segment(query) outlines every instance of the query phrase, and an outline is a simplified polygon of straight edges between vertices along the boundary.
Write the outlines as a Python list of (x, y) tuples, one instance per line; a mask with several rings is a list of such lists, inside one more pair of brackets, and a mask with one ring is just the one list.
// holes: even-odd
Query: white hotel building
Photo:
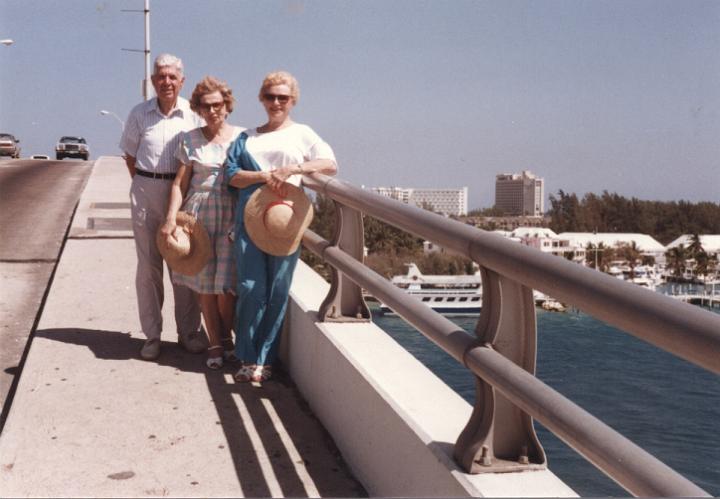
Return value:
[(412, 204), (417, 206), (430, 208), (437, 213), (441, 213), (447, 216), (451, 215), (460, 216), (466, 215), (468, 211), (468, 188), (464, 187), (456, 189), (414, 188), (386, 187), (374, 187), (369, 189), (383, 196), (398, 200), (407, 204)]

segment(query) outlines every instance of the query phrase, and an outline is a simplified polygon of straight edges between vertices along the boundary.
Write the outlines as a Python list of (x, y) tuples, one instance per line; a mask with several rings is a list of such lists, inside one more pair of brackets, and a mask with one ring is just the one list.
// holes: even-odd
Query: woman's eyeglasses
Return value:
[(270, 102), (274, 102), (276, 99), (279, 103), (283, 104), (288, 103), (291, 97), (292, 96), (288, 95), (266, 93), (262, 95), (264, 100)]
[(225, 105), (225, 104), (224, 100), (223, 102), (209, 103), (199, 103), (198, 106), (201, 110), (208, 111), (212, 110), (217, 111), (221, 110)]

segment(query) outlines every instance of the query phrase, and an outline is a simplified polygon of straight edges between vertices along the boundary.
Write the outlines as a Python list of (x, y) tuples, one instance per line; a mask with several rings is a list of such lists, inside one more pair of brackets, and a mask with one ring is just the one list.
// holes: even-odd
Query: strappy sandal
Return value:
[[(215, 357), (207, 357), (206, 364), (209, 369), (216, 370), (223, 368), (223, 355)], [(207, 349), (209, 352), (213, 350), (222, 349), (222, 346), (212, 346)]]
[(235, 347), (231, 338), (225, 338), (220, 341), (223, 347), (223, 358), (225, 362), (231, 363), (235, 363), (239, 362), (239, 358), (235, 355)]
[(256, 382), (264, 382), (269, 380), (272, 376), (272, 367), (268, 365), (264, 366), (257, 366), (255, 369), (251, 378), (251, 381)]
[(253, 364), (244, 365), (238, 370), (233, 377), (236, 382), (241, 383), (249, 382), (253, 380), (253, 375), (257, 368), (257, 366)]

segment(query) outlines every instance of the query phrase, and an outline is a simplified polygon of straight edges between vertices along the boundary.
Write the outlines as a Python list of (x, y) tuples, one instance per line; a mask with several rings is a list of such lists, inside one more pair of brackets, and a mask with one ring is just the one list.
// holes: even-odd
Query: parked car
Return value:
[(56, 159), (61, 160), (66, 157), (81, 158), (87, 161), (89, 158), (89, 148), (84, 137), (68, 136), (62, 136), (56, 146)]
[(19, 158), (20, 154), (21, 148), (19, 144), (20, 141), (11, 134), (7, 133), (0, 133), (0, 156), (9, 156), (13, 158)]

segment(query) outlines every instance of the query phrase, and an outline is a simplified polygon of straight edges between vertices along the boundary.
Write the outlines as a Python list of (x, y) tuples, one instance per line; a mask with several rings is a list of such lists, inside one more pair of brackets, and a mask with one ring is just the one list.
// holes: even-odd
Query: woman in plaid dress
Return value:
[(235, 303), (234, 290), (236, 285), (235, 268), (232, 243), (229, 237), (234, 223), (234, 198), (223, 185), (223, 168), (228, 148), (244, 129), (230, 125), (226, 122), (226, 118), (233, 110), (234, 99), (231, 90), (226, 83), (209, 76), (195, 86), (190, 102), (191, 109), (199, 114), (206, 122), (206, 126), (186, 132), (176, 155), (180, 165), (171, 191), (166, 221), (161, 230), (165, 237), (171, 237), (176, 227), (176, 217), (180, 209), (194, 215), (207, 230), (212, 244), (213, 254), (207, 264), (197, 275), (189, 276), (172, 273), (173, 282), (189, 287), (198, 293), (203, 317), (209, 340), (207, 367), (218, 370), (223, 364), (223, 360), (234, 360), (234, 349), (231, 333)]

